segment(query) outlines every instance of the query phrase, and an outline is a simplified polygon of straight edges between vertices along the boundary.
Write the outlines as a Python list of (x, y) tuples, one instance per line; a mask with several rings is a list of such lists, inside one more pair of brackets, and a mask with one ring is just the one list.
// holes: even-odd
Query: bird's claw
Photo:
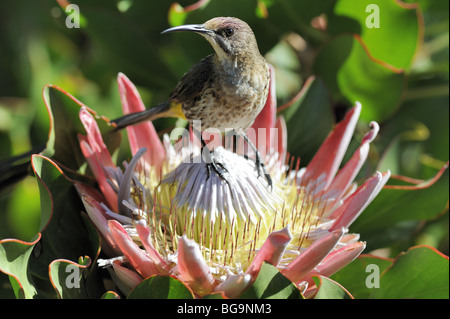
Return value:
[(261, 163), (260, 157), (257, 155), (256, 154), (255, 163), (255, 167), (258, 173), (258, 177), (262, 176), (261, 175), (261, 171), (263, 173), (268, 185), (271, 189), (273, 189), (273, 185), (271, 176), (270, 175), (266, 170), (265, 165), (262, 161)]
[(224, 175), (228, 173), (228, 170), (220, 163), (212, 162), (206, 164), (208, 175), (207, 180), (211, 175), (213, 170), (222, 180), (224, 180), (227, 182), (228, 182)]
[[(246, 134), (242, 134), (242, 135), (244, 139), (247, 143), (253, 150), (255, 155), (255, 167), (258, 173), (258, 179), (261, 175), (261, 171), (263, 173), (268, 185), (271, 189), (272, 191), (273, 187), (272, 179), (270, 175), (266, 170), (264, 163), (261, 160), (260, 154), (258, 150), (250, 140)], [(250, 158), (246, 155), (243, 156), (248, 160)]]
[(220, 178), (228, 183), (228, 181), (224, 175), (228, 173), (228, 171), (226, 167), (221, 163), (216, 161), (214, 155), (214, 151), (210, 151), (208, 160), (206, 162), (207, 173), (208, 175), (207, 180), (211, 175), (213, 170)]

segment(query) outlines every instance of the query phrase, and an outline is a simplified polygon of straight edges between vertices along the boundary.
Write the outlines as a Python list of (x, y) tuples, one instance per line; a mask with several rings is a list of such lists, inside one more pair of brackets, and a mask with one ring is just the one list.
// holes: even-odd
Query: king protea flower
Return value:
[[(127, 128), (133, 158), (121, 168), (115, 165), (104, 143), (96, 122), (86, 108), (81, 108), (79, 115), (88, 135), (79, 137), (81, 149), (97, 180), (101, 193), (78, 182), (77, 187), (89, 216), (101, 234), (103, 251), (111, 258), (98, 261), (101, 266), (109, 266), (122, 289), (132, 289), (144, 279), (154, 275), (169, 275), (181, 279), (198, 297), (218, 291), (231, 298), (238, 297), (255, 281), (263, 262), (269, 262), (307, 294), (314, 289), (313, 275), (330, 276), (356, 258), (365, 247), (358, 234), (348, 234), (348, 228), (379, 192), (390, 176), (389, 172), (375, 174), (358, 187), (353, 181), (369, 153), (369, 144), (377, 135), (378, 123), (370, 123), (370, 129), (349, 161), (339, 169), (359, 117), (361, 107), (358, 103), (331, 132), (308, 165), (300, 169), (298, 162), (287, 161), (285, 119), (276, 116), (273, 78), (271, 90), (265, 107), (254, 123), (254, 139), (264, 138), (265, 142), (259, 151), (265, 155), (266, 167), (272, 176), (273, 186), (269, 187), (263, 175), (258, 173), (252, 160), (219, 146), (215, 147), (215, 159), (227, 169), (225, 180), (208, 170), (198, 147), (181, 143), (172, 144), (166, 134), (161, 143), (151, 121)], [(141, 111), (145, 108), (136, 88), (125, 75), (119, 73), (118, 82), (124, 114)]]

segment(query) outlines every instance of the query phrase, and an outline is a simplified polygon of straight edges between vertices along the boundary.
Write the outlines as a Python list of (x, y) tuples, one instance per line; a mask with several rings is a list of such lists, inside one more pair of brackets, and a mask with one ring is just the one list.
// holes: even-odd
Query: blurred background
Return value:
[[(261, 52), (275, 68), (278, 105), (288, 124), (288, 148), (291, 155), (301, 158), (304, 167), (332, 127), (357, 100), (364, 107), (349, 153), (356, 148), (367, 131), (369, 121), (377, 121), (381, 127), (380, 134), (372, 145), (369, 159), (359, 176), (361, 180), (379, 170), (390, 169), (392, 173), (417, 179), (417, 183), (431, 179), (449, 159), (449, 1), (423, 0), (402, 2), (391, 0), (324, 0), (320, 1), (284, 0), (229, 0), (191, 1), (85, 0), (72, 1), (80, 11), (66, 10), (67, 1), (44, 0), (28, 1), (0, 1), (0, 173), (9, 177), (9, 164), (28, 166), (29, 152), (39, 152), (46, 144), (49, 132), (49, 116), (42, 97), (43, 87), (49, 83), (60, 87), (102, 115), (112, 119), (122, 114), (116, 79), (118, 72), (123, 72), (136, 84), (147, 108), (164, 101), (181, 76), (197, 61), (213, 51), (203, 38), (191, 33), (160, 35), (164, 29), (174, 25), (203, 22), (215, 16), (234, 16), (246, 21), (254, 30)], [(393, 190), (385, 190), (350, 229), (361, 234), (361, 240), (368, 240), (368, 251), (387, 249), (387, 257), (413, 245), (428, 244), (448, 255), (448, 171), (428, 190), (406, 192), (401, 197)], [(2, 179), (0, 198), (0, 238), (15, 238), (30, 240), (39, 229), (40, 215), (39, 189), (32, 172), (18, 180)], [(158, 130), (164, 131), (183, 123), (162, 119), (155, 123)], [(127, 157), (125, 145), (120, 156)]]

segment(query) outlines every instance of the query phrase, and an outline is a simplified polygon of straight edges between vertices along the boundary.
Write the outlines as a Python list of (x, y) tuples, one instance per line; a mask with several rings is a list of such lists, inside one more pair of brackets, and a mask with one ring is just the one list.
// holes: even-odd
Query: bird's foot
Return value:
[[(263, 174), (270, 188), (273, 189), (273, 184), (271, 176), (266, 170), (265, 165), (261, 160), (259, 155), (257, 151), (256, 156), (254, 161), (255, 165), (255, 168), (258, 174), (258, 178)], [(245, 158), (248, 160), (252, 160), (246, 155), (244, 155), (244, 159)]]
[(257, 154), (255, 160), (255, 167), (258, 173), (258, 177), (262, 176), (261, 175), (261, 173), (265, 175), (264, 176), (270, 188), (272, 189), (273, 187), (272, 179), (269, 173), (266, 171), (265, 164), (261, 161), (259, 156), (257, 152)]
[(207, 154), (207, 158), (205, 159), (208, 177), (208, 180), (211, 175), (213, 171), (223, 180), (225, 180), (228, 184), (228, 181), (225, 176), (228, 172), (227, 168), (220, 162), (218, 162), (214, 155), (214, 151), (209, 150), (205, 153)]
[[(254, 152), (255, 156), (255, 167), (258, 173), (258, 179), (261, 175), (262, 172), (268, 184), (272, 191), (273, 187), (273, 184), (272, 179), (270, 175), (266, 170), (264, 163), (264, 162), (261, 161), (261, 156), (258, 150), (245, 133), (241, 133), (244, 139)], [(243, 156), (247, 159), (249, 159), (247, 155)]]

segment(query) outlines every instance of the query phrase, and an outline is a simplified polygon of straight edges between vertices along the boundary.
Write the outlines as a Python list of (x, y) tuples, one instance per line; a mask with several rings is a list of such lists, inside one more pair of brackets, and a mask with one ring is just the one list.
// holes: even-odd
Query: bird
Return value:
[[(211, 45), (215, 52), (198, 61), (181, 79), (169, 96), (168, 100), (154, 107), (139, 112), (128, 114), (110, 122), (116, 129), (163, 117), (175, 117), (187, 119), (192, 127), (193, 121), (200, 121), (202, 131), (212, 127), (224, 133), (228, 130), (233, 130), (237, 135), (241, 135), (247, 143), (255, 152), (255, 164), (259, 177), (262, 171), (271, 187), (273, 182), (265, 169), (259, 153), (256, 148), (247, 137), (245, 130), (250, 127), (264, 106), (268, 95), (270, 78), (270, 70), (266, 61), (260, 52), (254, 33), (247, 23), (237, 18), (231, 17), (216, 17), (201, 24), (189, 24), (168, 28), (162, 34), (181, 31), (194, 32), (204, 37)], [(225, 167), (214, 159), (214, 151), (210, 150), (210, 161), (208, 162), (219, 176), (224, 179), (224, 175), (227, 171)], [(202, 149), (207, 147), (200, 132), (199, 136), (202, 143)], [(210, 165), (207, 170), (210, 174)]]

